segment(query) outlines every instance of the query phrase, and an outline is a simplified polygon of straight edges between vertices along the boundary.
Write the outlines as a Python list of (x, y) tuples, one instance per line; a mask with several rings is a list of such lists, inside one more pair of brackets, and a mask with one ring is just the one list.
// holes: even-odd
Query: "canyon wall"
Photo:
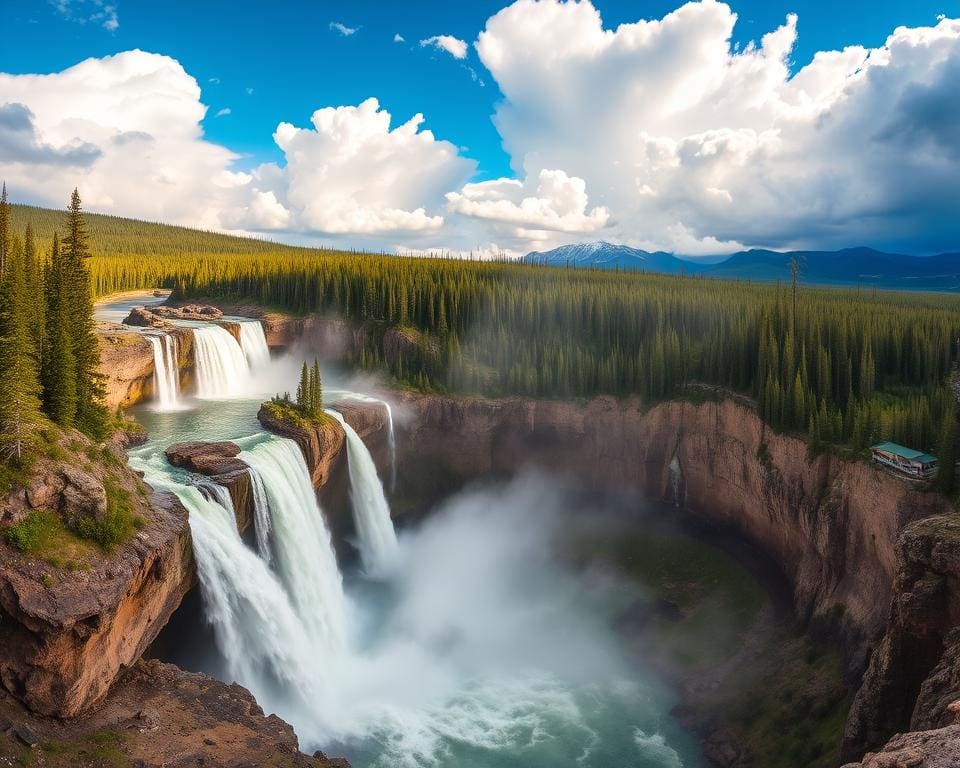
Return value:
[(559, 478), (574, 478), (593, 490), (618, 493), (633, 491), (647, 498), (673, 500), (714, 521), (736, 529), (778, 563), (792, 585), (795, 609), (803, 621), (822, 625), (839, 638), (846, 659), (848, 679), (857, 681), (879, 643), (848, 725), (845, 754), (852, 757), (881, 744), (895, 731), (942, 724), (946, 706), (960, 695), (960, 676), (947, 661), (936, 675), (948, 629), (960, 623), (960, 531), (950, 503), (937, 493), (925, 492), (866, 463), (845, 461), (827, 453), (809, 460), (805, 441), (769, 431), (746, 401), (666, 402), (644, 411), (639, 400), (600, 397), (581, 403), (511, 399), (452, 398), (403, 392), (395, 398), (399, 415), (400, 477), (416, 476), (416, 467), (428, 467), (432, 478), (446, 478), (448, 486), (482, 476), (511, 474), (526, 467), (549, 471)]

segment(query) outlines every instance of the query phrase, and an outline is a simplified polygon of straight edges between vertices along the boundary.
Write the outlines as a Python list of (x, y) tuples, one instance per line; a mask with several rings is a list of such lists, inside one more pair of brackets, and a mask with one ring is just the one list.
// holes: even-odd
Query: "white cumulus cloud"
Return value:
[(798, 31), (796, 15), (739, 52), (730, 43), (737, 16), (723, 2), (690, 2), (661, 19), (631, 23), (608, 30), (590, 1), (518, 0), (489, 19), (477, 42), (477, 52), (506, 97), (496, 110), (495, 122), (517, 173), (522, 177), (557, 168), (584, 180), (594, 202), (611, 210), (617, 238), (640, 245), (696, 252), (733, 249), (742, 244), (833, 247), (863, 243), (923, 250), (946, 249), (960, 240), (960, 223), (946, 211), (960, 193), (960, 100), (955, 97), (960, 79), (960, 22), (943, 18), (934, 28), (896, 29), (880, 49), (856, 47), (821, 53), (792, 77), (788, 64)]
[(437, 230), (443, 223), (443, 216), (437, 212), (446, 191), (463, 183), (475, 171), (475, 164), (459, 155), (456, 146), (436, 139), (430, 130), (420, 130), (425, 118), (420, 114), (392, 129), (390, 113), (380, 108), (378, 100), (371, 98), (356, 106), (328, 107), (316, 111), (311, 118), (312, 128), (298, 128), (288, 123), (280, 123), (273, 137), (285, 156), (286, 165), (265, 164), (254, 171), (254, 188), (272, 192), (290, 215), (289, 226), (300, 231), (333, 234), (371, 234), (391, 232), (417, 232)]
[(420, 40), (420, 47), (434, 47), (447, 53), (457, 59), (465, 59), (467, 55), (468, 46), (466, 42), (453, 36), (447, 35), (439, 35)]
[(563, 171), (543, 169), (539, 173), (534, 190), (529, 178), (525, 184), (513, 179), (502, 179), (465, 185), (460, 192), (452, 192), (447, 195), (449, 210), (464, 216), (504, 223), (526, 230), (544, 230), (580, 234), (591, 233), (604, 226), (609, 219), (609, 213), (605, 208), (597, 207), (588, 210), (588, 200), (584, 180), (568, 176)]

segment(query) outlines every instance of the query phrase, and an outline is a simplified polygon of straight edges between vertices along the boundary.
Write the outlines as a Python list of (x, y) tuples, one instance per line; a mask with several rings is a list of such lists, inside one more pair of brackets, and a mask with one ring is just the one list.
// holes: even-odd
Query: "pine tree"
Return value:
[(0, 277), (4, 276), (10, 245), (11, 234), (10, 223), (10, 212), (5, 182), (3, 183), (0, 195)]
[(45, 329), (41, 351), (41, 378), (44, 408), (48, 416), (60, 426), (69, 427), (74, 425), (77, 408), (77, 369), (73, 352), (73, 345), (69, 329), (70, 311), (65, 283), (64, 268), (58, 237), (54, 233), (50, 262), (45, 271)]
[(955, 490), (956, 463), (958, 453), (957, 448), (957, 425), (956, 414), (952, 406), (943, 420), (943, 424), (937, 447), (937, 456), (938, 464), (937, 485), (940, 491), (948, 495)]
[(105, 395), (103, 375), (100, 371), (100, 351), (93, 318), (93, 303), (88, 270), (86, 262), (90, 255), (86, 225), (83, 217), (80, 198), (76, 188), (72, 195), (66, 218), (67, 234), (63, 242), (62, 254), (65, 295), (70, 314), (69, 330), (74, 358), (77, 402), (75, 422), (78, 428), (95, 439), (102, 439), (108, 431), (108, 413), (103, 401)]
[(0, 282), (0, 455), (7, 459), (22, 460), (29, 449), (36, 441), (36, 434), (43, 420), (40, 399), (40, 391), (34, 342), (31, 337), (30, 326), (32, 317), (31, 304), (34, 298), (28, 294), (25, 279), (22, 253), (18, 254), (10, 248), (5, 255), (4, 272)]
[(309, 411), (309, 376), (307, 364), (305, 361), (302, 366), (301, 375), (296, 394), (296, 403), (300, 411), (305, 414)]
[(314, 418), (319, 417), (323, 411), (323, 400), (321, 376), (318, 361), (315, 359), (312, 367), (310, 379), (312, 414)]

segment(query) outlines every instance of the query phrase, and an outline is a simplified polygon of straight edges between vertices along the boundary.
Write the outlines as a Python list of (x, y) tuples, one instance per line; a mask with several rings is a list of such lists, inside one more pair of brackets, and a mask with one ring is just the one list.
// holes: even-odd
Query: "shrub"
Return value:
[(21, 521), (8, 527), (4, 533), (5, 540), (12, 547), (27, 555), (34, 555), (41, 551), (50, 537), (61, 527), (60, 519), (54, 512), (47, 510), (36, 510), (31, 512)]

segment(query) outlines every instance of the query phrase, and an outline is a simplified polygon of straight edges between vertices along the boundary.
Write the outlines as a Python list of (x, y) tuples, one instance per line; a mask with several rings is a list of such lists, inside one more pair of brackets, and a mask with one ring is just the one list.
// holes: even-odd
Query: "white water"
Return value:
[(155, 398), (160, 410), (171, 410), (179, 407), (179, 366), (177, 340), (175, 336), (167, 334), (159, 335), (145, 335), (153, 349)]
[(258, 472), (250, 471), (255, 516), (254, 525), (259, 555), (265, 562), (270, 563), (272, 559), (271, 536), (272, 527), (269, 504), (262, 478)]
[(389, 402), (360, 393), (352, 392), (346, 392), (344, 397), (357, 400), (364, 402), (372, 402), (382, 404), (386, 411), (388, 422), (388, 443), (391, 460), (391, 466), (390, 489), (392, 493), (396, 488), (396, 441), (392, 408)]
[(371, 576), (382, 576), (391, 572), (396, 566), (398, 554), (398, 543), (391, 518), (390, 511), (374, 462), (366, 446), (356, 432), (336, 410), (326, 410), (328, 414), (337, 419), (343, 427), (346, 435), (351, 498), (355, 524), (359, 538), (360, 552), (365, 572)]
[(146, 471), (146, 479), (154, 488), (173, 491), (187, 507), (200, 584), (208, 621), (212, 624), (217, 645), (232, 678), (243, 682), (267, 709), (282, 710), (291, 706), (291, 697), (308, 709), (323, 689), (324, 677), (320, 664), (325, 661), (311, 644), (311, 639), (280, 582), (264, 561), (244, 544), (237, 529), (232, 503), (227, 489), (212, 484), (203, 488), (181, 484), (156, 471), (160, 468), (149, 462), (134, 460), (133, 465)]
[(227, 331), (217, 324), (193, 328), (197, 395), (201, 398), (221, 398), (239, 395), (248, 387), (250, 380), (250, 366), (244, 353), (236, 339)]
[(318, 505), (307, 467), (299, 447), (290, 439), (271, 437), (240, 453), (239, 458), (246, 462), (261, 479), (270, 511), (271, 539), (276, 557), (276, 566), (296, 611), (307, 631), (309, 643), (318, 652), (328, 657), (341, 654), (347, 643), (347, 613), (341, 578), (330, 534)]
[(240, 345), (247, 359), (250, 369), (255, 372), (266, 369), (270, 364), (271, 360), (269, 350), (261, 323), (256, 320), (240, 322), (239, 326), (240, 330)]

